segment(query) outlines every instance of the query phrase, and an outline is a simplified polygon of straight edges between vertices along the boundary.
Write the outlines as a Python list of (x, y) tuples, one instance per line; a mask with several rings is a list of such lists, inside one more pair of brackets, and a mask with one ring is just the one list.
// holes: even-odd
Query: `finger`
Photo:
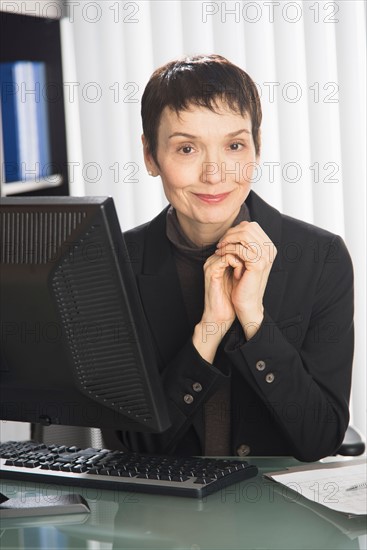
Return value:
[(234, 267), (233, 276), (238, 280), (240, 280), (246, 268), (245, 267), (243, 263), (241, 262), (235, 269)]
[(221, 248), (226, 245), (231, 244), (239, 243), (245, 246), (249, 243), (253, 242), (257, 242), (261, 245), (263, 245), (270, 242), (270, 240), (265, 233), (252, 230), (248, 230), (240, 232), (241, 231), (228, 235), (217, 243), (217, 248)]
[(229, 229), (218, 243), (219, 247), (226, 243), (233, 242), (239, 242), (259, 239), (261, 243), (262, 240), (269, 241), (269, 238), (259, 225), (257, 222), (242, 222), (242, 223)]
[[(248, 261), (254, 261), (261, 256), (266, 263), (272, 264), (277, 254), (277, 249), (273, 242), (268, 237), (266, 234), (256, 222), (251, 223), (253, 224), (248, 224), (243, 231), (233, 231), (217, 244), (217, 250), (225, 250), (229, 252), (237, 253)], [(240, 245), (251, 251), (252, 254), (246, 254), (242, 255), (236, 245)]]
[(220, 272), (224, 271), (227, 267), (231, 267), (235, 269), (238, 268), (242, 269), (243, 264), (244, 264), (240, 257), (235, 254), (230, 253), (218, 254), (215, 253), (206, 263), (204, 266), (206, 271), (211, 270), (219, 270)]
[(244, 262), (256, 262), (261, 258), (262, 254), (262, 250), (259, 244), (255, 242), (246, 243), (243, 245), (237, 242), (226, 245), (216, 250), (215, 254), (220, 256), (227, 253), (231, 253), (237, 256)]
[(224, 257), (225, 261), (225, 270), (232, 269), (233, 269), (233, 273), (232, 271), (233, 276), (236, 280), (240, 279), (243, 273), (244, 269), (244, 265), (242, 261), (238, 258), (238, 256), (231, 254), (227, 254), (223, 257), (221, 257), (221, 261)]

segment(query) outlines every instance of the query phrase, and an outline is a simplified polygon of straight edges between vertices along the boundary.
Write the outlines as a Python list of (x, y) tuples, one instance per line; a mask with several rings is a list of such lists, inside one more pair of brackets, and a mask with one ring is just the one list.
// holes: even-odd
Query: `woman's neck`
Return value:
[(204, 223), (196, 222), (191, 219), (184, 216), (176, 210), (178, 220), (182, 230), (191, 241), (199, 247), (209, 245), (218, 242), (228, 229), (231, 227), (239, 212), (236, 212), (231, 218), (220, 224), (210, 223)]

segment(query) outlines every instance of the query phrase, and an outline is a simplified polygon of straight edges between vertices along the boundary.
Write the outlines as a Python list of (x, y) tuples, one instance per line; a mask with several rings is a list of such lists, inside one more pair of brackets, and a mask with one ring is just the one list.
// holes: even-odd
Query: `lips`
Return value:
[(196, 197), (205, 202), (212, 203), (218, 203), (224, 200), (230, 193), (228, 191), (227, 193), (219, 194), (195, 194)]

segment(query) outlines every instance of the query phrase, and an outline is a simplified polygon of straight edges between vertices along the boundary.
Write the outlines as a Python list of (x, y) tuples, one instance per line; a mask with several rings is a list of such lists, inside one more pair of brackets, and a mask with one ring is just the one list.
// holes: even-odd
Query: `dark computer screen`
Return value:
[(149, 332), (135, 281), (130, 258), (120, 228), (113, 200), (105, 197), (33, 197), (1, 198), (0, 212), (1, 252), (0, 278), (1, 290), (1, 307), (0, 419), (35, 423), (56, 424), (157, 432), (164, 431), (170, 425)]

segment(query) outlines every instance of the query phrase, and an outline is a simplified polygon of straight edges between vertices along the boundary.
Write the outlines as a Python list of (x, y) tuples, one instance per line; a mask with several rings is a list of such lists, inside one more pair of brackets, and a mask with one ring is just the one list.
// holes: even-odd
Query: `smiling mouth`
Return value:
[(196, 197), (205, 202), (212, 203), (216, 203), (220, 202), (226, 198), (230, 193), (231, 192), (226, 192), (228, 193), (216, 194), (195, 194)]

